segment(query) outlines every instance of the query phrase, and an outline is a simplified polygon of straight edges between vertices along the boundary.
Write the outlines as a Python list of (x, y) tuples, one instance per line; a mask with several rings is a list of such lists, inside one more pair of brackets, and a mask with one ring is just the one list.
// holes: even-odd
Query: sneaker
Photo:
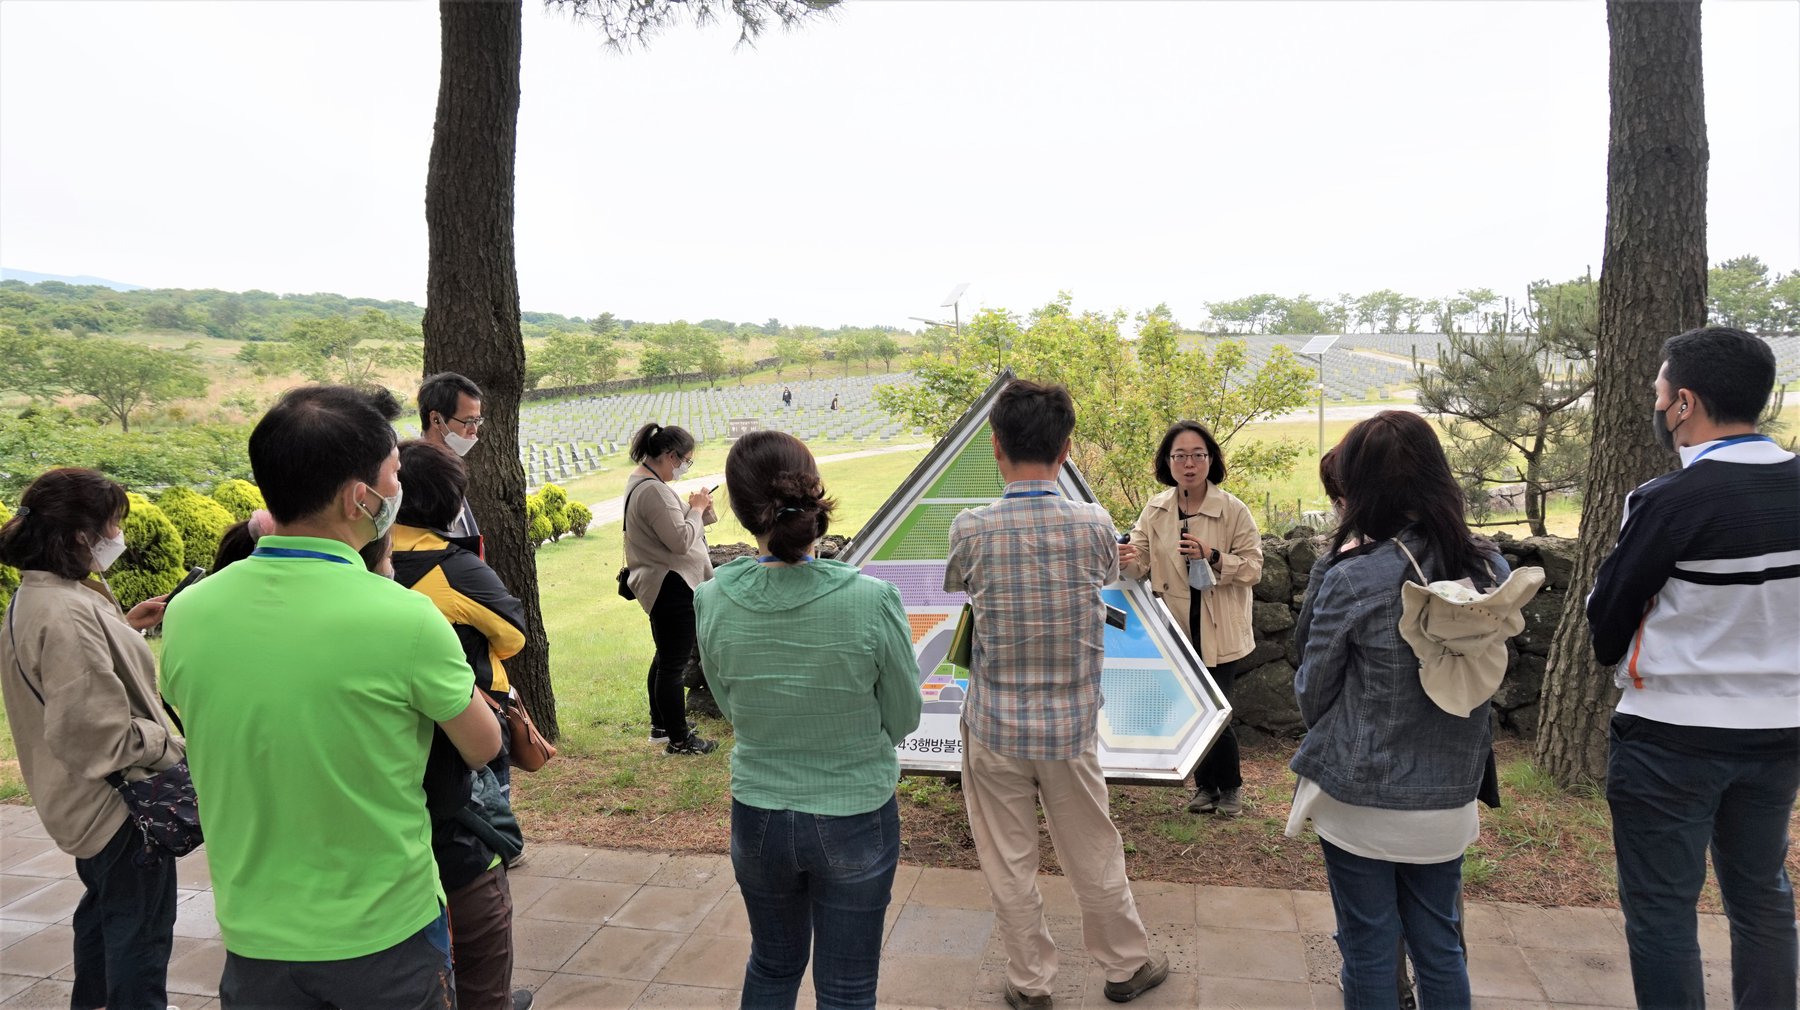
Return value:
[(1008, 1006), (1016, 1010), (1026, 1010), (1026, 1008), (1054, 1008), (1053, 998), (1050, 994), (1034, 995), (1027, 995), (1008, 982), (1005, 988), (1005, 1000)]
[(1220, 792), (1209, 787), (1202, 787), (1197, 789), (1187, 806), (1188, 812), (1196, 814), (1213, 813), (1218, 807)]
[(665, 749), (665, 753), (669, 755), (704, 755), (712, 753), (717, 747), (716, 742), (704, 738), (695, 733), (690, 733), (686, 739), (680, 743), (670, 742)]
[(1105, 998), (1114, 1002), (1128, 1002), (1161, 984), (1168, 976), (1169, 964), (1166, 954), (1153, 953), (1148, 961), (1137, 970), (1131, 978), (1123, 982), (1106, 982), (1104, 989)]
[(655, 743), (668, 743), (668, 731), (660, 727), (652, 726), (649, 732), (648, 738), (648, 742)]
[(1216, 805), (1217, 814), (1224, 817), (1236, 817), (1242, 813), (1243, 807), (1241, 788), (1230, 788), (1222, 791), (1219, 795)]
[(530, 1010), (534, 1002), (534, 995), (530, 990), (522, 989), (512, 990), (511, 997), (511, 1010)]
[(526, 852), (522, 850), (517, 854), (505, 861), (505, 866), (508, 871), (515, 870), (524, 866), (529, 862), (529, 858)]

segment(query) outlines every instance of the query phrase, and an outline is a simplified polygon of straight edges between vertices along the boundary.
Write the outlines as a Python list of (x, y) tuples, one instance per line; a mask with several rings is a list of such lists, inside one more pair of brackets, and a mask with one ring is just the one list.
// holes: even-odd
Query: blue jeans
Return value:
[(875, 1006), (883, 928), (899, 851), (899, 819), (896, 799), (892, 798), (869, 813), (836, 817), (754, 807), (732, 800), (731, 854), (734, 871), (746, 905), (752, 936), (740, 1006), (746, 1010), (792, 1009), (811, 953), (818, 1010), (862, 1010)]
[(148, 866), (138, 866), (134, 858), (143, 850), (143, 835), (129, 817), (101, 852), (75, 861), (77, 874), (86, 888), (73, 915), (75, 976), (70, 1005), (77, 1010), (106, 1007), (122, 1010), (162, 1010), (167, 1006), (166, 973), (171, 954), (177, 899), (176, 858), (165, 853)]
[(1458, 898), (1461, 890), (1461, 858), (1434, 864), (1407, 864), (1371, 859), (1353, 854), (1321, 838), (1330, 890), (1337, 919), (1337, 940), (1341, 953), (1344, 1010), (1395, 1010), (1399, 1002), (1396, 984), (1399, 942), (1402, 938), (1415, 966), (1421, 1010), (1467, 1010), (1471, 1003), (1467, 966), (1460, 939)]
[(1708, 844), (1730, 927), (1733, 1003), (1740, 1010), (1795, 1007), (1797, 954), (1794, 894), (1783, 862), (1789, 845), (1788, 822), (1800, 784), (1800, 757), (1794, 730), (1726, 730), (1677, 726), (1615, 714), (1610, 731), (1607, 795), (1612, 814), (1621, 901), (1637, 1002), (1645, 1008), (1704, 1008), (1704, 972), (1697, 936), (1696, 902), (1704, 884)]

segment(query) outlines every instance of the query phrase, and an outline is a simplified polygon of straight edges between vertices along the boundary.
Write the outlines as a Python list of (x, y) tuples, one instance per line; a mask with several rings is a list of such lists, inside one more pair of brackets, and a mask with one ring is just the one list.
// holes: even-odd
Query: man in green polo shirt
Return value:
[(392, 396), (333, 386), (291, 390), (260, 420), (249, 440), (249, 457), (275, 526), (249, 558), (193, 586), (166, 612), (163, 672), (166, 694), (184, 717), (226, 960), (219, 991), (225, 1007), (399, 1010), (452, 1005), (448, 931), (421, 784), (433, 723), (440, 724), (471, 768), (485, 764), (499, 751), (499, 724), (473, 692), (473, 676), (454, 632), (427, 598), (366, 570), (356, 550), (386, 532), (398, 511), (400, 491)]

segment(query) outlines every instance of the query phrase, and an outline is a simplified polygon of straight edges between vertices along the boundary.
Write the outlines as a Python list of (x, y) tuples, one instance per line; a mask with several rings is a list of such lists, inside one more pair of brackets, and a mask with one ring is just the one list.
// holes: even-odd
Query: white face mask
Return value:
[(692, 463), (692, 459), (685, 459), (677, 465), (673, 472), (673, 478), (678, 479), (680, 478), (691, 469)]
[(371, 519), (375, 526), (374, 538), (378, 539), (387, 533), (394, 524), (402, 501), (403, 488), (391, 497), (383, 497), (381, 510), (371, 514), (359, 498), (357, 502), (358, 509)]
[(478, 443), (478, 438), (464, 436), (452, 431), (446, 431), (444, 435), (446, 445), (459, 457), (465, 456)]
[(106, 572), (127, 547), (122, 532), (110, 539), (103, 539), (91, 546), (91, 570), (97, 572)]

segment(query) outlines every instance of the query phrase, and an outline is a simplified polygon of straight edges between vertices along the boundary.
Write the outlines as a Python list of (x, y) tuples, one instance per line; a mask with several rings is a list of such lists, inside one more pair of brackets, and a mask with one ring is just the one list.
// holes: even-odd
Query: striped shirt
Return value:
[(952, 525), (944, 589), (968, 593), (974, 616), (972, 667), (962, 718), (971, 735), (998, 754), (1021, 760), (1071, 760), (1095, 746), (1104, 654), (1104, 609), (1099, 590), (1119, 577), (1118, 549), (1112, 519), (1101, 506), (1067, 500), (1050, 481), (1020, 481), (1007, 484), (1005, 498), (991, 505), (961, 512)]

